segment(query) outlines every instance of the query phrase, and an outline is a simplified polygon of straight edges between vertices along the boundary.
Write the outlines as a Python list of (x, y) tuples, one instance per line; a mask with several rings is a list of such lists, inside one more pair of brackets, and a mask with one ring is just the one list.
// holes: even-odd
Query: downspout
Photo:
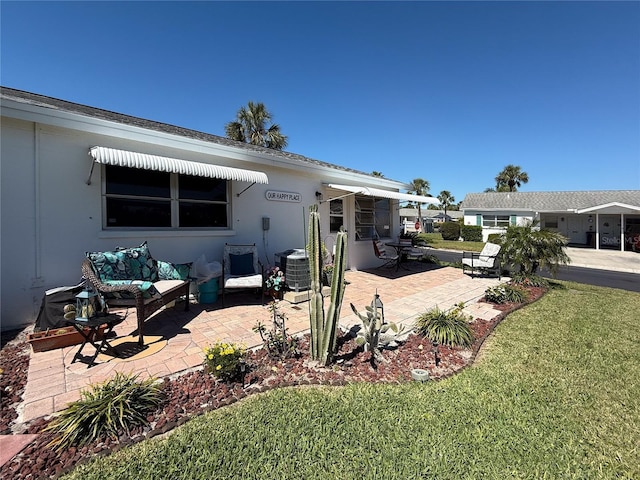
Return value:
[(625, 225), (624, 221), (625, 221), (624, 213), (620, 213), (620, 244), (621, 242), (620, 250), (624, 252), (625, 242)]
[(40, 145), (40, 128), (38, 123), (34, 122), (34, 130), (33, 134), (34, 146), (34, 156), (33, 160), (34, 172), (34, 259), (34, 277), (32, 281), (32, 288), (36, 288), (42, 286), (43, 282), (42, 277), (42, 270), (41, 261), (42, 257), (41, 250), (41, 184)]
[(599, 223), (599, 214), (597, 211), (595, 216), (596, 228), (596, 237), (595, 246), (596, 250), (599, 250), (600, 248), (600, 242)]

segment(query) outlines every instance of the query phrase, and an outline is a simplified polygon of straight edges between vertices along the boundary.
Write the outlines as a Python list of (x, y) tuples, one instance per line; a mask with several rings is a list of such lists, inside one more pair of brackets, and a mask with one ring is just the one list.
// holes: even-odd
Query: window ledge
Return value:
[(103, 239), (120, 239), (159, 238), (210, 237), (229, 237), (237, 235), (235, 230), (151, 230), (138, 229), (134, 230), (103, 230), (98, 234), (98, 238)]

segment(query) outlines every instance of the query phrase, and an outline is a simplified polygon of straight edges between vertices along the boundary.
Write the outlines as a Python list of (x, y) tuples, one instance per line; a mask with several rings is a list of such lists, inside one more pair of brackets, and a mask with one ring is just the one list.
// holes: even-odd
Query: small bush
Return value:
[(240, 364), (245, 352), (245, 348), (233, 343), (217, 342), (212, 346), (205, 348), (205, 357), (204, 364), (208, 371), (216, 377), (226, 381), (231, 381), (238, 377)]
[(460, 224), (456, 222), (445, 222), (440, 225), (440, 232), (444, 240), (458, 240), (460, 236)]
[(418, 246), (429, 246), (433, 241), (429, 235), (425, 233), (418, 233), (414, 238), (412, 241), (413, 245)]
[(403, 240), (411, 239), (412, 241), (412, 245), (415, 245), (419, 234), (416, 232), (402, 232), (399, 236), (400, 239), (405, 239)]
[(61, 451), (73, 445), (80, 446), (84, 445), (100, 438), (105, 434), (113, 438), (118, 438), (119, 431), (124, 430), (128, 435), (132, 426), (147, 423), (147, 414), (160, 404), (162, 398), (160, 386), (153, 377), (141, 382), (137, 381), (138, 375), (127, 375), (117, 372), (114, 377), (104, 383), (90, 386), (88, 391), (81, 391), (79, 400), (70, 404), (66, 409), (59, 413), (45, 429), (55, 434), (55, 438), (47, 445)]
[(460, 234), (464, 241), (468, 241), (481, 242), (482, 240), (482, 227), (475, 225), (462, 225), (461, 227)]
[(485, 299), (490, 302), (495, 304), (514, 303), (521, 303), (525, 301), (528, 296), (526, 292), (520, 288), (516, 286), (508, 284), (502, 284), (495, 287), (488, 288), (485, 292)]
[(521, 272), (517, 272), (512, 274), (511, 282), (516, 285), (536, 287), (549, 287), (549, 281), (541, 276), (534, 274), (527, 275)]
[(289, 335), (285, 324), (286, 320), (286, 315), (279, 310), (277, 302), (274, 301), (269, 304), (269, 309), (272, 314), (272, 329), (268, 330), (262, 322), (258, 321), (257, 325), (252, 330), (259, 334), (270, 357), (274, 358), (283, 359), (298, 356), (298, 338)]
[(488, 235), (488, 237), (487, 242), (496, 244), (500, 244), (502, 236), (502, 234), (496, 233), (492, 233)]
[(418, 316), (415, 326), (416, 331), (420, 334), (428, 338), (434, 343), (438, 343), (442, 345), (468, 347), (472, 345), (473, 341), (473, 334), (468, 323), (468, 319), (462, 312), (462, 308), (459, 306), (450, 311), (442, 311), (437, 307)]

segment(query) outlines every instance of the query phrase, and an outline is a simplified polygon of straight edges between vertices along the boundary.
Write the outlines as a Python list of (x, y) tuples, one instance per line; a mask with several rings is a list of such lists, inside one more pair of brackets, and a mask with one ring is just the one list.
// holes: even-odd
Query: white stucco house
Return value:
[(371, 237), (394, 238), (399, 230), (398, 203), (407, 200), (436, 203), (435, 199), (404, 194), (407, 184), (298, 155), (249, 145), (217, 136), (0, 86), (1, 137), (1, 306), (0, 329), (7, 330), (34, 322), (46, 289), (77, 284), (81, 279), (80, 266), (86, 252), (112, 250), (118, 246), (128, 247), (147, 242), (153, 258), (174, 262), (192, 262), (204, 254), (209, 262), (221, 260), (224, 243), (256, 243), (264, 266), (273, 266), (278, 252), (305, 247), (308, 206), (319, 202), (324, 240), (329, 249), (341, 225), (348, 231), (348, 267), (358, 269), (376, 265)]
[(483, 227), (483, 241), (487, 240), (489, 234), (502, 232), (510, 225), (522, 224), (525, 220), (538, 221), (541, 227), (556, 231), (568, 238), (569, 244), (590, 246), (596, 249), (605, 248), (624, 250), (640, 251), (640, 190), (612, 190), (606, 191), (525, 192), (496, 192), (467, 194), (462, 203), (465, 225), (479, 225)]

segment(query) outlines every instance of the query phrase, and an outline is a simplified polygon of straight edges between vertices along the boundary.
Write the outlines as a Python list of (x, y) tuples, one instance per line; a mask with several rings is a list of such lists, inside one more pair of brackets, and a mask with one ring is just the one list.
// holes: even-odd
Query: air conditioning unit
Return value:
[(311, 285), (308, 254), (305, 249), (292, 249), (281, 252), (275, 254), (275, 266), (279, 267), (284, 272), (287, 284), (290, 289), (296, 292), (309, 290)]

